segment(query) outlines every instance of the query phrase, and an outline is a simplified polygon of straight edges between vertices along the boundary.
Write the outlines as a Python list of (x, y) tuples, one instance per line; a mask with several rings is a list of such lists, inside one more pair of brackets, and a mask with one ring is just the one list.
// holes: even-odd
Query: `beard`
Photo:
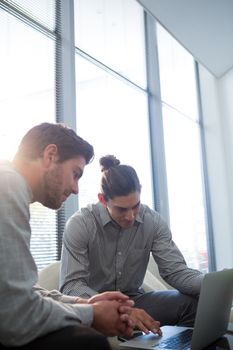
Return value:
[(66, 196), (62, 190), (62, 172), (61, 165), (57, 164), (54, 168), (44, 175), (43, 184), (44, 195), (42, 204), (47, 207), (51, 209), (59, 209), (62, 205), (64, 201), (68, 196)]

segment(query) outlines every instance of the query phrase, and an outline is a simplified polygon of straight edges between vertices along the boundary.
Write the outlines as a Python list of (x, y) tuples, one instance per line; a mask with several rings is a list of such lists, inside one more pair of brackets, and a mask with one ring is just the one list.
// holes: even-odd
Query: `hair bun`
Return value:
[(107, 155), (105, 156), (100, 158), (99, 162), (101, 167), (101, 170), (102, 172), (107, 170), (112, 167), (117, 166), (121, 163), (120, 162), (114, 155)]

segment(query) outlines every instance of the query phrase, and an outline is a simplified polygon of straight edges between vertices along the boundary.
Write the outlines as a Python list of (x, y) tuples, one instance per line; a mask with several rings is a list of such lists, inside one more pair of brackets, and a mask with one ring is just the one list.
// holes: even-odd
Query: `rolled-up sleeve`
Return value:
[(184, 258), (182, 254), (172, 239), (172, 235), (168, 225), (159, 215), (155, 217), (154, 224), (154, 239), (152, 251), (152, 254), (156, 263), (157, 263), (160, 274), (167, 283), (181, 292), (188, 295), (198, 296), (200, 292), (201, 286), (202, 281), (204, 276), (200, 271), (188, 267)]

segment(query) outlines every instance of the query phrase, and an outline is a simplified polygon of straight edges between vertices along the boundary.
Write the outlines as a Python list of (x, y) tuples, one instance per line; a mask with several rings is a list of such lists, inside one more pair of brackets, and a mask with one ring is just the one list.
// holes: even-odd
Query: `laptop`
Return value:
[(170, 349), (185, 350), (189, 349), (194, 350), (200, 350), (210, 345), (226, 333), (228, 325), (233, 296), (233, 269), (225, 269), (220, 271), (208, 273), (204, 276), (201, 289), (194, 326), (195, 328), (174, 326), (166, 326), (160, 327), (164, 335), (160, 336), (151, 333), (147, 335), (145, 334), (136, 337), (119, 344), (122, 347), (157, 350), (172, 350)]

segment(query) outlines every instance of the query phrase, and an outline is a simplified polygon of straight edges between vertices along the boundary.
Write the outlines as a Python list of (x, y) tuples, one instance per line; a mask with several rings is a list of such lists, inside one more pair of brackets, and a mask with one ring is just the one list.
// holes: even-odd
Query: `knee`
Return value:
[(198, 303), (198, 299), (194, 297), (182, 294), (181, 295), (181, 299), (179, 316), (179, 320), (178, 325), (189, 326), (193, 326), (195, 319), (197, 308)]
[(182, 294), (184, 305), (185, 303), (188, 307), (189, 306), (195, 310), (197, 309), (198, 302), (198, 298), (191, 296), (183, 294)]

